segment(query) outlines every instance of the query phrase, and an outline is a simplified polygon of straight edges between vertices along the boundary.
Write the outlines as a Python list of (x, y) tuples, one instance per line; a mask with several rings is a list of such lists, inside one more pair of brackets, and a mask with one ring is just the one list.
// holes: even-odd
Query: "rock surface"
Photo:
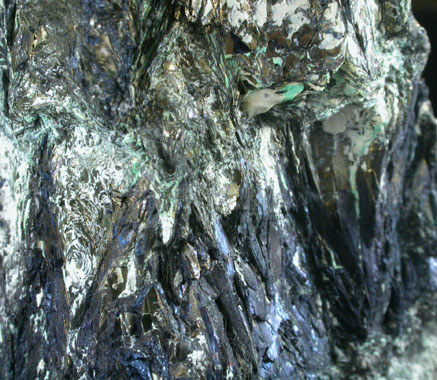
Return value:
[(0, 7), (0, 273), (0, 366), (4, 379), (433, 379), (437, 372), (437, 253), (436, 124), (421, 75), (430, 49), (425, 33), (411, 15), (409, 0), (79, 0), (2, 0)]

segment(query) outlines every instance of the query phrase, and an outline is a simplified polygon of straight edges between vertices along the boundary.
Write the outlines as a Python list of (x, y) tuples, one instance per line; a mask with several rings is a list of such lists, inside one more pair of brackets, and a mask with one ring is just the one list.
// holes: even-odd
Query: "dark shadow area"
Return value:
[(437, 36), (437, 0), (413, 0), (413, 12), (415, 17), (418, 21), (427, 31), (431, 44), (431, 53), (424, 74), (425, 81), (429, 88), (430, 92), (430, 99), (433, 105), (433, 109), (437, 111)]

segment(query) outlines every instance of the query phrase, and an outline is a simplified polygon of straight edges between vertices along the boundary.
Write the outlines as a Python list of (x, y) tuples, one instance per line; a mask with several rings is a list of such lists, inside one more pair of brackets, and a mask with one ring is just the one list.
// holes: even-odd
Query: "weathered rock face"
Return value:
[(337, 379), (344, 378), (431, 379), (436, 372), (437, 253), (436, 124), (421, 77), (429, 48), (425, 33), (411, 15), (408, 0), (240, 0), (130, 0), (56, 0), (3, 0), (1, 7), (0, 176), (0, 271), (0, 365), (4, 379)]

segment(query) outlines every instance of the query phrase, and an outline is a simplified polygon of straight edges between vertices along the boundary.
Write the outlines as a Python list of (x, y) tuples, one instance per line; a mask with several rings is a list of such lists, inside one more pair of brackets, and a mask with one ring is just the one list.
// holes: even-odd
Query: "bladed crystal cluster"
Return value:
[(0, 13), (0, 379), (32, 379), (163, 379), (433, 379), (437, 372), (437, 251), (436, 122), (421, 75), (430, 49), (426, 34), (411, 14), (410, 0), (1, 0)]

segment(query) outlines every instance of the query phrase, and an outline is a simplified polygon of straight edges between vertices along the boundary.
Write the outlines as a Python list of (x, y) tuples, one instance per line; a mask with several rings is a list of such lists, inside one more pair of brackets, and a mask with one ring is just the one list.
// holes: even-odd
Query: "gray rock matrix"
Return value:
[(410, 0), (0, 0), (0, 378), (5, 380), (234, 379), (437, 379), (437, 258), (436, 123), (421, 76), (430, 47), (425, 33), (412, 16)]

